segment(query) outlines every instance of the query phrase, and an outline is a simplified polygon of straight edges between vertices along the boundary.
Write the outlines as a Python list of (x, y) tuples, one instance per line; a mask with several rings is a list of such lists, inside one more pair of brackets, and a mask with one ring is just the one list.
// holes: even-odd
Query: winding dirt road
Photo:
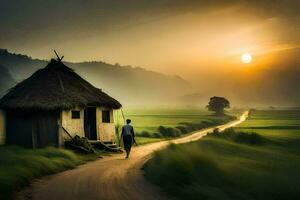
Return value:
[(210, 132), (215, 128), (219, 128), (221, 130), (235, 126), (243, 122), (248, 117), (248, 112), (244, 112), (238, 120), (227, 123), (227, 124), (195, 132), (187, 136), (169, 141), (164, 141), (150, 144), (133, 148), (131, 156), (128, 160), (124, 160), (124, 155), (117, 155), (109, 156), (87, 164), (80, 166), (75, 169), (67, 171), (48, 177), (39, 180), (33, 183), (30, 187), (19, 193), (17, 199), (50, 200), (142, 200), (161, 200), (168, 199), (159, 188), (147, 182), (144, 178), (142, 172), (141, 167), (151, 156), (153, 152), (167, 146), (170, 142), (178, 144), (198, 140)]

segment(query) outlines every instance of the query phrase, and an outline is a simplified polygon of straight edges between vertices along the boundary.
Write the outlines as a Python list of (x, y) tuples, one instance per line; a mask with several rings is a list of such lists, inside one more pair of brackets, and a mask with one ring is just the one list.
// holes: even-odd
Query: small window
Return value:
[(72, 119), (80, 119), (80, 111), (72, 111)]
[(102, 122), (105, 123), (110, 123), (110, 111), (102, 111)]

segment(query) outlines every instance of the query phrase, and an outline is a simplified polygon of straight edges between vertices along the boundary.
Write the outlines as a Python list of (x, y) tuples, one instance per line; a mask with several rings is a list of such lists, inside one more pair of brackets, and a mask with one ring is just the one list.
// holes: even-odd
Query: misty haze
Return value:
[(243, 199), (274, 200), (299, 199), (300, 195), (300, 120), (300, 2), (296, 0), (151, 0), (96, 1), (68, 0), (36, 1), (32, 0), (0, 0), (0, 199), (42, 199), (46, 200), (63, 199), (111, 199), (146, 200), (189, 199)]

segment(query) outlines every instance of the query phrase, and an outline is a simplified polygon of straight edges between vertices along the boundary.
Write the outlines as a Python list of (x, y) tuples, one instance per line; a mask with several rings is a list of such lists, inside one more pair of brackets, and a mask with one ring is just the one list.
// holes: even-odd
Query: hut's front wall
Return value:
[[(80, 117), (72, 120), (72, 110), (62, 111), (61, 115), (61, 119), (62, 127), (67, 130), (67, 131), (70, 135), (74, 137), (76, 135), (83, 137), (85, 136), (84, 129), (84, 110), (82, 109), (74, 109), (73, 111), (79, 111), (80, 113)], [(63, 134), (64, 139), (71, 139), (65, 134)]]
[(6, 135), (5, 130), (5, 112), (1, 110), (0, 111), (0, 145), (4, 144), (5, 142), (5, 133)]
[[(104, 142), (110, 142), (114, 143), (116, 141), (115, 126), (114, 121), (113, 110), (111, 109), (107, 109), (102, 107), (98, 107), (100, 108), (97, 108), (97, 139)], [(102, 118), (103, 109), (104, 110), (109, 110), (110, 116), (110, 122), (108, 123), (103, 123)]]
[[(105, 142), (110, 142), (114, 143), (116, 139), (115, 130), (114, 118), (112, 109), (110, 109), (102, 107), (97, 107), (96, 110), (96, 122), (97, 140), (99, 140)], [(63, 128), (66, 129), (69, 134), (74, 137), (76, 135), (80, 136), (81, 137), (86, 137), (84, 126), (84, 120), (85, 115), (84, 113), (84, 109), (73, 109), (75, 110), (62, 111), (61, 116), (61, 123)], [(110, 122), (103, 122), (103, 120), (102, 115), (103, 111), (109, 111), (110, 117)], [(80, 113), (80, 118), (76, 119), (72, 118), (72, 111), (79, 111)], [(70, 139), (67, 134), (61, 134), (63, 135), (63, 139)]]
[(101, 133), (99, 134), (98, 134), (99, 140), (105, 142), (110, 142), (114, 143), (116, 141), (115, 134), (115, 125), (111, 123), (101, 123), (103, 124), (99, 125), (98, 129), (98, 133)]

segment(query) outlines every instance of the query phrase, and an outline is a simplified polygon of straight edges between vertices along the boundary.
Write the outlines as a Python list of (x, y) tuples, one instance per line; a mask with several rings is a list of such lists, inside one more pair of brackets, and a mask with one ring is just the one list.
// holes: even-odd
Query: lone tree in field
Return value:
[(213, 96), (215, 97), (211, 97), (209, 102), (207, 106), (207, 107), (209, 111), (213, 111), (217, 114), (215, 115), (224, 115), (224, 109), (226, 108), (230, 108), (230, 103), (226, 98), (222, 97)]

